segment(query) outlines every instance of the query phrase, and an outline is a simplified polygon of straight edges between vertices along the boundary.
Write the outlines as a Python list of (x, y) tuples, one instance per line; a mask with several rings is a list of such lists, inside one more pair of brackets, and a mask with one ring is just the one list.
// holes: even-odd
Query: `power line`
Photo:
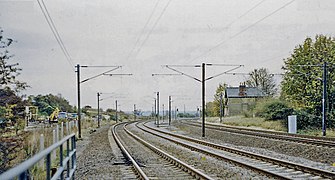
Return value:
[(127, 61), (129, 59), (131, 55), (134, 51), (141, 38), (145, 31), (145, 30), (147, 27), (153, 16), (154, 12), (155, 12), (160, 0), (157, 0), (157, 1), (153, 9), (146, 22), (140, 34), (137, 38), (135, 43), (132, 49), (128, 55), (127, 57)]
[(233, 24), (237, 22), (239, 20), (245, 16), (253, 10), (257, 8), (259, 6), (267, 0), (263, 0), (261, 1), (252, 7), (244, 13), (237, 18), (231, 22), (226, 26), (225, 27), (224, 29), (229, 27)]
[(141, 50), (143, 46), (146, 42), (150, 36), (157, 25), (160, 19), (161, 19), (167, 8), (171, 2), (173, 0), (169, 0), (168, 3), (167, 3), (159, 16), (156, 20), (152, 28), (145, 38), (144, 41), (143, 41), (135, 55), (135, 57), (138, 55)]
[(214, 46), (208, 50), (204, 53), (190, 60), (191, 61), (193, 61), (199, 58), (204, 56), (213, 50), (216, 49), (222, 45), (230, 40), (231, 40), (248, 30), (261, 22), (273, 15), (284, 8), (293, 3), (296, 0), (291, 0), (291, 1), (285, 4), (279, 8), (267, 15), (250, 25), (248, 26), (244, 29), (238, 32), (232, 36), (227, 39), (224, 40), (218, 43)]
[[(53, 34), (62, 51), (65, 56), (67, 61), (68, 61), (72, 68), (73, 69), (74, 69), (74, 65), (71, 60), (71, 58), (60, 36), (56, 27), (55, 26), (53, 21), (51, 17), (43, 0), (37, 0), (37, 1), (42, 12)], [(42, 1), (42, 5), (41, 3)]]

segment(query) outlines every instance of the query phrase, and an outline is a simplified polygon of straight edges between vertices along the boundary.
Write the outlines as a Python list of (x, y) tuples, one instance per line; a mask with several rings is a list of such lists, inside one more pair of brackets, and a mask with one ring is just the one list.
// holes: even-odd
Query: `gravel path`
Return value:
[(121, 179), (121, 174), (120, 169), (117, 165), (113, 165), (115, 161), (118, 161), (116, 156), (114, 154), (109, 142), (108, 134), (109, 126), (105, 126), (100, 128), (95, 132), (88, 137), (81, 141), (78, 141), (77, 145), (78, 151), (77, 164), (77, 168), (75, 178), (79, 180), (84, 179)]

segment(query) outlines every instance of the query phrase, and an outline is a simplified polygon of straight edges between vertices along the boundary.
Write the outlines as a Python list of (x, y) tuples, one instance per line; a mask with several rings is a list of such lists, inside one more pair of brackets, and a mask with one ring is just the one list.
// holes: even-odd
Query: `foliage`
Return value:
[[(214, 101), (212, 102), (207, 102), (206, 105), (206, 116), (213, 117), (221, 116), (220, 115), (220, 105), (221, 95), (224, 96), (224, 93), (227, 86), (228, 85), (224, 83), (220, 83), (217, 88), (214, 97)], [(224, 100), (222, 100), (222, 107), (224, 110)], [(224, 99), (224, 97), (221, 98)]]
[[(316, 116), (311, 113), (313, 113), (311, 110), (307, 109), (298, 109), (300, 110), (296, 110), (291, 114), (296, 115), (297, 115), (297, 128), (298, 130), (317, 129), (321, 129), (322, 127), (322, 117), (320, 116)], [(334, 126), (334, 124), (335, 120), (333, 118), (329, 118), (328, 120), (327, 118), (327, 127), (330, 128)], [(283, 123), (286, 127), (288, 126), (287, 121), (283, 121)]]
[(207, 102), (206, 105), (205, 112), (205, 116), (210, 117), (214, 117), (215, 116), (214, 113), (215, 115), (214, 108), (214, 102)]
[(177, 116), (181, 118), (193, 118), (196, 116), (194, 114), (186, 113), (178, 113), (178, 115)]
[(20, 73), (21, 69), (22, 68), (16, 67), (20, 64), (16, 63), (10, 63), (10, 61), (13, 57), (15, 55), (10, 54), (8, 50), (8, 48), (14, 41), (13, 39), (9, 38), (5, 38), (3, 35), (3, 31), (0, 27), (0, 86), (2, 89), (8, 86), (13, 88), (16, 92), (18, 92), (27, 88), (28, 86), (26, 83), (18, 81), (16, 78)]
[(0, 89), (0, 104), (1, 110), (0, 115), (0, 119), (4, 120), (5, 124), (7, 122), (11, 122), (11, 125), (13, 125), (19, 120), (24, 118), (24, 114), (23, 114), (25, 106), (25, 102), (21, 100), (23, 99), (22, 98), (16, 95), (15, 92), (8, 87), (3, 88), (5, 89)]
[[(285, 60), (283, 68), (285, 71), (281, 85), (282, 89), (281, 98), (291, 103), (295, 109), (304, 109), (317, 116), (320, 116), (322, 111), (322, 81), (319, 80), (322, 79), (322, 65), (326, 62), (331, 65), (335, 65), (335, 39), (333, 38), (322, 35), (316, 35), (314, 42), (312, 38), (306, 38), (304, 42), (296, 47), (290, 57)], [(327, 82), (329, 94), (334, 94), (335, 87), (333, 83), (335, 80), (335, 73), (329, 73)], [(333, 67), (328, 69), (333, 70)]]
[(220, 107), (221, 95), (222, 97), (222, 108), (224, 111), (224, 96), (225, 90), (227, 86), (227, 84), (225, 83), (220, 83), (216, 90), (214, 97), (213, 106), (214, 110), (213, 108), (213, 116), (220, 116)]
[(287, 116), (291, 115), (293, 111), (293, 109), (288, 106), (287, 103), (284, 102), (279, 100), (275, 100), (271, 99), (273, 100), (268, 100), (264, 102), (258, 104), (259, 108), (256, 111), (256, 115), (264, 118), (268, 120), (283, 120), (287, 119)]
[(262, 90), (266, 95), (271, 96), (275, 95), (276, 91), (277, 93), (276, 84), (274, 80), (273, 75), (270, 74), (266, 68), (261, 68), (259, 69), (255, 69), (251, 72), (250, 72), (248, 80), (246, 82), (247, 86), (252, 87), (256, 87)]
[(76, 111), (69, 103), (69, 101), (64, 98), (60, 96), (57, 96), (50, 94), (46, 95), (29, 96), (28, 98), (32, 105), (37, 106), (39, 110), (39, 112), (43, 115), (48, 115), (48, 116), (54, 111), (56, 107), (61, 111), (68, 112), (76, 112)]

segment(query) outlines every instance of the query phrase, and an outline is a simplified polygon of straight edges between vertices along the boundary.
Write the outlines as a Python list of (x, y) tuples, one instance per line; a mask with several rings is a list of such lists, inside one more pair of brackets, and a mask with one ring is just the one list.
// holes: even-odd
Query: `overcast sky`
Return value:
[[(77, 97), (75, 65), (122, 65), (122, 69), (118, 69), (112, 73), (132, 73), (134, 76), (102, 76), (81, 84), (82, 94), (82, 106), (86, 105), (97, 106), (97, 92), (102, 92), (101, 98), (105, 98), (101, 103), (102, 108), (115, 108), (115, 99), (119, 100), (120, 108), (124, 110), (132, 110), (135, 103), (138, 109), (151, 110), (154, 102), (155, 92), (159, 91), (161, 95), (160, 102), (168, 106), (168, 95), (172, 95), (174, 105), (182, 109), (185, 103), (186, 110), (194, 110), (201, 105), (201, 83), (184, 76), (152, 76), (152, 73), (175, 73), (160, 65), (194, 65), (203, 63), (232, 64), (240, 64), (245, 66), (234, 71), (247, 73), (254, 69), (263, 67), (268, 68), (271, 73), (282, 73), (283, 58), (288, 58), (294, 47), (303, 42), (306, 37), (313, 37), (317, 34), (322, 34), (334, 36), (335, 24), (335, 3), (331, 0), (295, 0), (292, 4), (290, 0), (144, 0), (43, 0), (71, 58), (66, 58), (56, 40), (39, 6), (38, 1), (22, 0), (0, 0), (0, 26), (4, 31), (5, 36), (18, 41), (10, 47), (10, 52), (15, 55), (12, 62), (18, 62), (23, 70), (19, 79), (28, 83), (31, 87), (22, 93), (27, 94), (60, 94), (73, 105), (77, 105)], [(206, 101), (211, 101), (219, 83), (226, 83), (232, 86), (237, 86), (248, 78), (245, 76), (224, 75), (206, 82)], [(85, 79), (108, 70), (111, 68), (81, 68), (81, 78)], [(226, 71), (231, 67), (218, 66), (206, 68), (207, 77)], [(201, 68), (176, 68), (195, 77), (201, 78)], [(281, 77), (275, 77), (278, 82)]]

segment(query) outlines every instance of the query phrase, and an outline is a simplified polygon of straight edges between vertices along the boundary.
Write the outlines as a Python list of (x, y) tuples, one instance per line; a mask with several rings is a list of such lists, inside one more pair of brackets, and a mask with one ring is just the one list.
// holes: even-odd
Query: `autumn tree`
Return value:
[[(306, 38), (303, 44), (297, 46), (294, 50), (291, 56), (284, 61), (283, 69), (285, 70), (285, 74), (282, 83), (282, 97), (289, 101), (297, 108), (305, 108), (314, 109), (319, 112), (321, 111), (322, 89), (322, 66), (326, 61), (329, 66), (329, 72), (334, 71), (335, 59), (335, 39), (333, 38), (322, 35), (316, 35), (314, 42), (312, 38)], [(333, 83), (335, 80), (335, 73), (328, 73), (328, 91), (331, 95), (334, 91), (334, 87)]]
[(11, 61), (14, 56), (12, 53), (11, 55), (7, 48), (14, 42), (14, 40), (10, 38), (5, 38), (3, 35), (3, 31), (0, 27), (0, 86), (3, 90), (6, 87), (10, 87), (16, 91), (17, 92), (26, 88), (27, 88), (27, 84), (23, 82), (17, 80), (16, 78), (20, 73), (22, 69), (17, 66), (20, 64)]
[[(14, 55), (9, 52), (8, 48), (13, 44), (14, 40), (11, 38), (7, 38), (3, 36), (3, 31), (0, 27), (0, 106), (1, 108), (0, 119), (5, 122), (12, 122), (12, 124), (18, 122), (18, 120), (23, 118), (24, 105), (22, 101), (22, 97), (18, 96), (16, 93), (27, 88), (28, 87), (26, 83), (20, 81), (16, 79), (22, 69), (18, 67), (19, 63), (12, 62)], [(12, 116), (8, 116), (9, 112), (12, 113)]]
[[(335, 87), (333, 82), (335, 81), (335, 74), (333, 74), (335, 62), (335, 39), (333, 38), (322, 35), (317, 35), (314, 40), (308, 36), (302, 44), (295, 47), (290, 57), (285, 60), (283, 68), (285, 72), (282, 83), (281, 82), (282, 90), (281, 97), (292, 104), (297, 109), (307, 109), (309, 112), (319, 116), (321, 114), (322, 102), (322, 72), (323, 74), (322, 66), (325, 62), (328, 63), (328, 72), (329, 70), (327, 81), (328, 86), (327, 89), (330, 95), (334, 94)], [(327, 107), (332, 108), (332, 103), (331, 105)]]
[(269, 73), (269, 71), (265, 68), (261, 68), (259, 69), (255, 69), (249, 73), (249, 77), (247, 81), (246, 80), (246, 85), (250, 87), (256, 87), (262, 90), (266, 95), (271, 96), (275, 95), (276, 91), (277, 93), (276, 84), (274, 80), (273, 75)]
[(224, 96), (225, 90), (227, 86), (227, 84), (223, 83), (224, 84), (220, 83), (216, 90), (214, 97), (213, 106), (213, 115), (216, 116), (220, 116), (220, 107), (221, 95), (222, 97), (222, 109), (224, 109)]
[(28, 96), (29, 100), (32, 104), (33, 105), (38, 107), (40, 113), (44, 115), (49, 115), (54, 111), (56, 107), (61, 111), (68, 112), (75, 112), (75, 109), (69, 103), (69, 101), (62, 97), (58, 95), (49, 94), (47, 95), (42, 95), (32, 96)]

